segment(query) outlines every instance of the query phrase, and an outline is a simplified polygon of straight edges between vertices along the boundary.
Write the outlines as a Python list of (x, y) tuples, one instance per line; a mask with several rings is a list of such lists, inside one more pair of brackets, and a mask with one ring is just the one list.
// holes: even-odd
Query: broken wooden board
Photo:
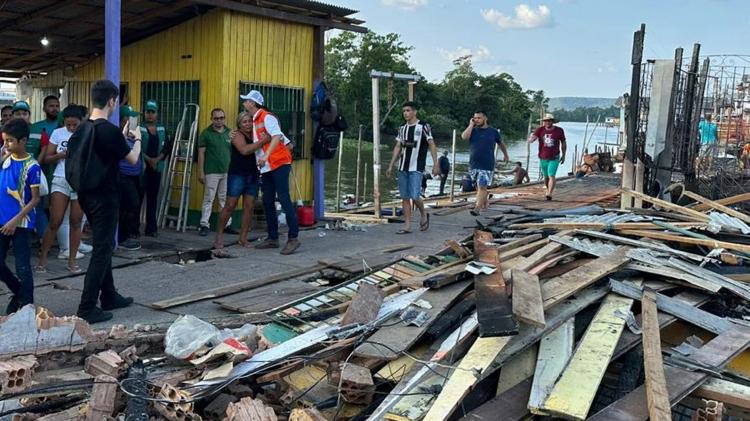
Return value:
[[(741, 194), (725, 198), (714, 201), (714, 203), (727, 206), (747, 201), (750, 201), (750, 192)], [(703, 204), (698, 204), (691, 208), (697, 211), (708, 211), (711, 207), (707, 205)]]
[(517, 270), (511, 270), (512, 290), (512, 294), (511, 298), (513, 313), (518, 320), (530, 324), (542, 327), (545, 325), (545, 321), (541, 290), (538, 276), (530, 274), (526, 272)]
[(622, 230), (624, 231), (619, 231), (621, 234), (654, 239), (692, 245), (699, 245), (709, 247), (713, 249), (717, 249), (721, 248), (739, 251), (745, 253), (750, 253), (750, 245), (707, 239), (702, 239), (664, 233), (663, 232), (642, 230)]
[[(421, 382), (412, 389), (414, 394), (402, 397), (393, 407), (389, 409), (382, 418), (389, 421), (416, 421), (421, 419), (436, 397), (429, 391), (439, 388), (445, 381), (444, 377), (449, 373), (449, 369), (442, 367), (435, 367), (434, 371), (425, 376)], [(376, 419), (373, 416), (368, 419)]]
[(570, 419), (585, 420), (604, 375), (625, 324), (625, 320), (620, 316), (629, 313), (633, 299), (611, 294), (606, 298), (586, 331), (568, 365), (542, 406), (544, 411), (554, 416), (560, 416)]
[[(691, 354), (689, 359), (697, 365), (707, 367), (718, 371), (750, 346), (750, 330), (741, 326), (737, 326), (730, 330), (721, 334)], [(591, 417), (589, 420), (596, 421), (646, 421), (649, 416), (645, 388), (643, 384), (622, 398)], [(685, 369), (665, 365), (666, 382), (671, 404), (676, 404), (707, 380), (712, 375), (699, 371), (689, 371)]]
[(545, 260), (551, 255), (557, 252), (563, 248), (562, 244), (550, 242), (527, 257), (517, 266), (517, 269), (527, 271), (531, 270), (535, 266), (541, 263)]
[(637, 198), (650, 203), (654, 205), (692, 218), (696, 220), (706, 222), (710, 221), (710, 217), (700, 212), (656, 198), (647, 195), (627, 188), (623, 188), (622, 191)]
[(525, 403), (528, 401), (531, 387), (531, 379), (526, 379), (504, 393), (490, 400), (472, 411), (463, 418), (463, 420), (478, 421), (500, 420), (505, 421), (520, 421), (528, 419), (528, 410)]
[(465, 266), (463, 264), (454, 266), (443, 271), (432, 275), (423, 280), (422, 286), (433, 289), (438, 289), (469, 278), (471, 274), (465, 270)]
[(155, 309), (161, 310), (198, 301), (225, 296), (261, 287), (273, 283), (313, 273), (325, 269), (327, 265), (318, 264), (307, 267), (293, 270), (260, 279), (256, 279), (201, 291), (152, 303), (150, 306)]
[(412, 355), (418, 356), (423, 355), (427, 350), (429, 346), (425, 343), (418, 345), (409, 350), (409, 356), (403, 355), (396, 359), (387, 363), (387, 364), (378, 370), (373, 376), (377, 385), (384, 382), (399, 383), (417, 362), (415, 360)]
[(501, 368), (497, 384), (496, 395), (501, 395), (510, 390), (534, 374), (537, 360), (538, 346), (535, 344), (512, 358)]
[(357, 289), (357, 292), (339, 324), (342, 326), (346, 326), (350, 324), (366, 324), (373, 321), (377, 316), (379, 310), (384, 298), (382, 290), (376, 286), (366, 283), (361, 283)]
[(419, 339), (430, 326), (434, 322), (456, 302), (471, 285), (471, 281), (466, 280), (437, 290), (428, 290), (420, 298), (431, 304), (432, 308), (426, 309), (415, 307), (418, 311), (423, 311), (428, 315), (428, 319), (422, 326), (406, 325), (400, 321), (398, 314), (368, 338), (366, 342), (358, 346), (354, 351), (355, 356), (366, 358), (375, 358), (387, 360), (394, 360), (410, 349)]
[(500, 253), (499, 258), (501, 262), (509, 260), (515, 257), (522, 256), (526, 256), (531, 254), (546, 246), (550, 241), (546, 238), (540, 240), (506, 251)]
[(737, 211), (719, 203), (710, 200), (702, 196), (692, 192), (683, 189), (683, 195), (720, 212), (724, 213), (728, 215), (736, 218), (746, 223), (750, 223), (750, 216), (744, 213)]
[(668, 421), (672, 419), (669, 399), (663, 365), (661, 350), (660, 330), (657, 313), (656, 294), (653, 290), (644, 290), (641, 302), (642, 312), (642, 334), (645, 380), (649, 417), (653, 421)]
[(574, 338), (574, 318), (570, 318), (559, 327), (542, 338), (540, 342), (538, 356), (528, 403), (528, 407), (531, 413), (540, 415), (546, 414), (540, 409), (563, 370), (567, 365), (573, 352)]
[(476, 302), (479, 324), (479, 331), (480, 337), (515, 335), (518, 331), (518, 326), (513, 316), (512, 308), (505, 279), (499, 269), (501, 261), (495, 248), (490, 243), (494, 237), (490, 232), (475, 230), (474, 244), (475, 260), (492, 265), (496, 268), (495, 272), (489, 275), (476, 275), (474, 279), (474, 286), (476, 293)]
[(455, 270), (459, 268), (463, 269), (465, 263), (472, 260), (472, 256), (441, 265), (430, 270), (424, 271), (415, 276), (404, 278), (398, 282), (402, 287), (413, 288), (421, 288), (424, 284), (424, 282), (433, 277)]
[(618, 248), (618, 251), (609, 256), (601, 257), (587, 264), (558, 277), (548, 280), (542, 287), (542, 293), (544, 308), (546, 310), (559, 301), (575, 294), (606, 276), (615, 272), (626, 265), (629, 261), (625, 248)]
[[(630, 222), (616, 223), (594, 222), (578, 222), (572, 221), (570, 222), (543, 222), (514, 224), (509, 227), (512, 229), (533, 229), (576, 230), (620, 230), (637, 229), (641, 230), (662, 229), (650, 222)], [(709, 225), (705, 222), (674, 222), (673, 225), (682, 228), (690, 229), (693, 228), (705, 229)]]
[(714, 400), (746, 410), (750, 410), (750, 386), (744, 385), (726, 380), (715, 378), (710, 378), (693, 392), (693, 395), (705, 399)]
[[(671, 248), (666, 245), (661, 243), (642, 241), (632, 239), (603, 232), (583, 230), (576, 231), (576, 232), (587, 236), (607, 240), (614, 242), (639, 248), (646, 248), (664, 252), (674, 255), (680, 256), (700, 263), (707, 260), (712, 260), (705, 256)], [(556, 236), (561, 236), (561, 233)]]

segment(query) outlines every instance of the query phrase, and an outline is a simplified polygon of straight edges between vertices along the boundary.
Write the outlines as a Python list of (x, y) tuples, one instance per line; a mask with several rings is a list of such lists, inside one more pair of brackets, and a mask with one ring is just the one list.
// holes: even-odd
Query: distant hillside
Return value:
[(574, 110), (581, 107), (593, 107), (608, 108), (615, 104), (616, 98), (598, 98), (576, 97), (559, 97), (555, 98), (549, 98), (549, 109), (552, 111), (560, 109), (567, 110)]

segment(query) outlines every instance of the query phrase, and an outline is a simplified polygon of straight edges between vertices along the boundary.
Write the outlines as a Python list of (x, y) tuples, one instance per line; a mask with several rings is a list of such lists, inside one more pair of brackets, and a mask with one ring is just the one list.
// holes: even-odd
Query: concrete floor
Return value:
[[(316, 264), (318, 260), (336, 258), (399, 244), (411, 244), (413, 248), (395, 254), (427, 255), (441, 249), (445, 240), (463, 238), (474, 223), (474, 218), (465, 210), (449, 216), (432, 216), (430, 229), (424, 233), (418, 231), (405, 235), (394, 234), (404, 225), (397, 223), (367, 226), (367, 231), (333, 231), (320, 228), (303, 230), (300, 235), (302, 246), (293, 256), (283, 256), (276, 250), (262, 250), (241, 248), (236, 243), (236, 236), (226, 235), (227, 250), (232, 258), (212, 259), (206, 261), (175, 263), (177, 253), (211, 249), (213, 234), (201, 238), (195, 230), (184, 233), (162, 232), (158, 239), (143, 239), (143, 249), (135, 252), (118, 251), (113, 261), (116, 286), (123, 295), (135, 297), (135, 306), (114, 311), (115, 317), (110, 321), (96, 325), (97, 328), (107, 328), (114, 324), (147, 324), (165, 327), (181, 314), (191, 314), (206, 319), (226, 318), (238, 314), (224, 310), (210, 300), (180, 306), (161, 311), (150, 308), (149, 304), (161, 300), (243, 281), (257, 279)], [(75, 314), (83, 284), (83, 276), (70, 276), (65, 268), (66, 261), (56, 259), (57, 251), (52, 251), (47, 274), (35, 274), (35, 301), (60, 316)], [(0, 285), (0, 304), (3, 308), (10, 294)], [(78, 262), (85, 271), (88, 261), (86, 257)], [(252, 232), (250, 237), (263, 235), (263, 232)], [(265, 288), (266, 293), (275, 289), (273, 285)], [(13, 269), (12, 255), (7, 263)], [(37, 259), (32, 257), (32, 265), (36, 265)], [(418, 226), (415, 218), (414, 229)]]

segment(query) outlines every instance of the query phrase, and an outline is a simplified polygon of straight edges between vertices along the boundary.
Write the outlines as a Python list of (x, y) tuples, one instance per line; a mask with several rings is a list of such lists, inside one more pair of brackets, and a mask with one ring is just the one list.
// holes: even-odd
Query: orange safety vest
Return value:
[[(284, 165), (292, 163), (292, 157), (290, 152), (284, 144), (283, 145), (283, 138), (281, 143), (275, 148), (270, 157), (267, 157), (267, 161), (272, 171)], [(257, 139), (262, 139), (264, 133), (267, 133), (264, 122), (267, 115), (274, 115), (263, 108), (257, 112), (257, 113), (253, 121)], [(262, 147), (263, 152), (266, 153), (271, 144), (269, 142)]]

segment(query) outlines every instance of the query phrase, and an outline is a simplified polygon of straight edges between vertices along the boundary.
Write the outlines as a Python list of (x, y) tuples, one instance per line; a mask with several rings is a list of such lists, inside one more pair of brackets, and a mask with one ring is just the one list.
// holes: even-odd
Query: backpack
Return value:
[(324, 160), (332, 159), (336, 154), (339, 144), (339, 132), (330, 127), (320, 126), (316, 132), (316, 135), (314, 139), (313, 150), (313, 154), (314, 158)]
[(68, 142), (68, 146), (65, 169), (65, 176), (67, 181), (73, 190), (79, 193), (95, 190), (101, 185), (106, 175), (107, 169), (105, 164), (96, 152), (94, 146), (95, 132), (95, 128), (98, 123), (85, 120), (71, 136)]
[(318, 122), (322, 125), (326, 126), (330, 126), (334, 124), (338, 115), (338, 110), (336, 102), (330, 95), (330, 94), (324, 81), (317, 81), (313, 90), (313, 94), (311, 104), (311, 117), (313, 121)]

